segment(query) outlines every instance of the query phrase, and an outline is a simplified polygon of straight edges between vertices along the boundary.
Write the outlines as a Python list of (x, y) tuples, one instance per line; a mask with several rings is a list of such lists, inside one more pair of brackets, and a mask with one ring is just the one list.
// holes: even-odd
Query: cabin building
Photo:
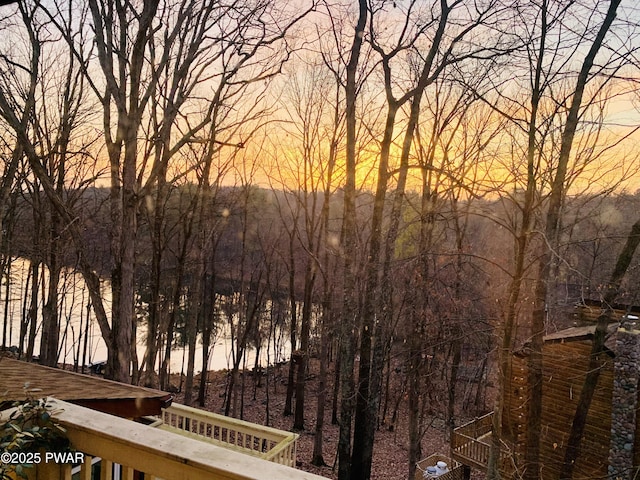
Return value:
[[(638, 410), (638, 376), (640, 369), (640, 322), (625, 321), (625, 310), (617, 310), (612, 319), (622, 321), (610, 324), (604, 351), (597, 359), (600, 373), (588, 413), (580, 451), (574, 467), (573, 479), (584, 480), (598, 478), (634, 478), (631, 474), (640, 464), (640, 422), (636, 421)], [(560, 478), (570, 430), (587, 373), (596, 324), (576, 326), (545, 336), (543, 348), (543, 370), (542, 429), (540, 438), (541, 478), (551, 480)], [(505, 404), (502, 417), (502, 448), (499, 465), (506, 478), (513, 478), (523, 464), (526, 433), (527, 401), (528, 352), (526, 348), (513, 355), (511, 361), (510, 382), (505, 389)], [(492, 414), (490, 413), (454, 430), (451, 447), (453, 459), (463, 464), (486, 471), (489, 457), (492, 429)], [(601, 309), (593, 305), (580, 307), (576, 313), (580, 320), (593, 320), (598, 317)]]

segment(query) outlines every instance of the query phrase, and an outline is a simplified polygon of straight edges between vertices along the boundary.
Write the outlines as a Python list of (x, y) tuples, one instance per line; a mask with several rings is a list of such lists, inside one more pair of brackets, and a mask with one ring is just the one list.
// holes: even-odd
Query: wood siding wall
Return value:
[[(546, 480), (557, 479), (564, 456), (569, 432), (588, 366), (591, 345), (591, 341), (574, 341), (561, 343), (545, 343), (543, 355), (544, 365), (543, 406), (541, 444), (541, 457), (543, 461), (542, 478)], [(581, 449), (582, 453), (577, 462), (574, 476), (574, 480), (583, 480), (606, 477), (611, 424), (611, 402), (613, 375), (613, 358), (607, 354), (602, 354), (600, 360), (602, 370), (588, 416)], [(511, 372), (511, 385), (506, 402), (507, 406), (504, 417), (510, 432), (517, 445), (522, 445), (525, 433), (527, 360), (527, 356), (513, 356)], [(524, 452), (519, 450), (516, 454), (516, 462), (520, 460)], [(636, 448), (636, 459), (640, 453)]]

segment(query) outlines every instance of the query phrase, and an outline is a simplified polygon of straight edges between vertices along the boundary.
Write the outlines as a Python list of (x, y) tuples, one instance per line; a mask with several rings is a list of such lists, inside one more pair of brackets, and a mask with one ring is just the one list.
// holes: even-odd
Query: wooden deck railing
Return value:
[(83, 480), (92, 479), (92, 470), (100, 470), (100, 480), (111, 480), (116, 476), (123, 480), (133, 480), (135, 472), (143, 472), (145, 480), (215, 480), (219, 479), (234, 480), (254, 479), (311, 480), (327, 480), (322, 477), (248, 455), (170, 431), (165, 431), (61, 401), (50, 399), (48, 403), (54, 405), (55, 412), (54, 417), (66, 430), (70, 442), (77, 450), (86, 454), (81, 465), (42, 463), (30, 472), (32, 480), (71, 480), (74, 474)]
[(490, 450), (490, 443), (492, 427), (493, 413), (489, 413), (455, 429), (454, 430), (452, 440), (452, 455), (456, 460), (479, 469), (483, 470), (487, 469)]
[(173, 404), (162, 411), (161, 422), (157, 428), (183, 434), (221, 446), (259, 457), (273, 462), (294, 467), (296, 463), (296, 444), (298, 435), (293, 433), (255, 424), (178, 404)]

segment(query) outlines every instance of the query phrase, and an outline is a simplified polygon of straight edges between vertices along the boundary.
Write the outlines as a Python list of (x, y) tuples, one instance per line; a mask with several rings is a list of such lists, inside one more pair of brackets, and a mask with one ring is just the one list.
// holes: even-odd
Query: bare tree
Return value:
[[(326, 276), (327, 258), (322, 263), (321, 257), (327, 248), (326, 242), (330, 199), (333, 192), (333, 176), (336, 160), (340, 116), (339, 103), (332, 104), (326, 101), (330, 85), (327, 81), (330, 74), (324, 66), (305, 63), (304, 69), (299, 68), (287, 84), (283, 99), (289, 121), (283, 124), (287, 145), (274, 147), (284, 150), (277, 161), (278, 182), (288, 193), (282, 196), (280, 210), (284, 228), (288, 230), (289, 240), (289, 286), (292, 312), (291, 341), (293, 355), (290, 362), (290, 372), (297, 367), (297, 377), (295, 381), (295, 395), (296, 399), (294, 429), (304, 430), (305, 384), (309, 360), (309, 347), (312, 319), (313, 306), (318, 303), (316, 281), (319, 276)], [(300, 323), (300, 348), (295, 343), (297, 328), (293, 316), (298, 300), (302, 299)], [(290, 409), (293, 380), (290, 373), (290, 384), (286, 394)], [(296, 263), (301, 264), (300, 272), (302, 279), (296, 282)], [(295, 248), (302, 251), (303, 256), (295, 255)]]
[(346, 144), (346, 156), (342, 237), (343, 241), (344, 294), (340, 334), (340, 370), (341, 404), (339, 424), (340, 428), (338, 448), (338, 479), (345, 480), (352, 478), (351, 451), (351, 438), (355, 388), (354, 379), (355, 335), (357, 309), (356, 284), (356, 266), (355, 262), (357, 250), (356, 213), (356, 125), (357, 75), (368, 15), (368, 6), (366, 0), (359, 0), (357, 20), (346, 67), (345, 100)]
[[(561, 223), (561, 209), (564, 202), (571, 153), (578, 126), (585, 89), (598, 53), (602, 46), (616, 16), (617, 9), (620, 4), (620, 0), (612, 0), (589, 50), (583, 60), (575, 86), (562, 135), (556, 170), (552, 180), (548, 208), (546, 214), (545, 237), (552, 246), (557, 245), (557, 238)], [(526, 448), (527, 454), (525, 472), (528, 478), (538, 478), (540, 469), (539, 447), (541, 427), (542, 391), (543, 378), (542, 367), (542, 350), (545, 327), (545, 314), (549, 280), (551, 271), (553, 252), (546, 247), (538, 260), (538, 270), (535, 288), (535, 300), (531, 323), (532, 351), (529, 360), (531, 399), (528, 411)], [(621, 67), (619, 63), (610, 72), (614, 72)]]
[[(495, 1), (479, 5), (473, 13), (466, 11), (461, 3), (442, 1), (423, 11), (421, 2), (410, 2), (404, 9), (398, 22), (397, 35), (380, 34), (378, 21), (389, 5), (370, 6), (369, 40), (373, 49), (378, 53), (384, 81), (384, 89), (387, 110), (377, 164), (377, 177), (365, 277), (365, 290), (362, 313), (360, 358), (354, 446), (352, 461), (355, 478), (370, 478), (374, 436), (378, 408), (385, 347), (385, 333), (379, 326), (385, 323), (376, 313), (381, 285), (379, 279), (380, 255), (383, 251), (383, 222), (386, 199), (391, 177), (391, 147), (396, 133), (398, 113), (405, 103), (410, 106), (406, 125), (402, 130), (403, 139), (399, 161), (400, 171), (396, 193), (399, 206), (406, 183), (406, 170), (420, 113), (421, 100), (427, 88), (432, 84), (452, 65), (460, 65), (470, 59), (488, 59), (505, 52), (503, 42), (499, 40), (479, 46), (469, 39), (482, 34), (483, 27), (495, 24), (500, 18), (503, 11)], [(415, 54), (415, 76), (399, 86), (403, 93), (398, 95), (394, 92), (398, 87), (393, 74), (399, 55), (406, 52)], [(391, 235), (386, 238), (389, 246), (396, 240), (392, 226)], [(414, 22), (414, 16), (426, 15), (427, 21)], [(426, 54), (422, 54), (423, 42), (427, 42)], [(411, 458), (410, 465), (416, 465)], [(375, 337), (376, 345), (371, 344)]]
[[(624, 56), (616, 55), (606, 68), (595, 65), (596, 57), (606, 44), (604, 39), (612, 24), (619, 1), (610, 3), (605, 13), (597, 10), (584, 11), (576, 4), (578, 11), (589, 17), (595, 25), (580, 37), (582, 42), (566, 46), (570, 39), (565, 35), (558, 34), (576, 13), (564, 4), (546, 1), (532, 9), (524, 6), (519, 12), (525, 20), (527, 38), (534, 38), (534, 42), (527, 42), (522, 51), (531, 68), (527, 75), (527, 88), (530, 92), (529, 105), (520, 105), (526, 113), (526, 119), (519, 113), (506, 114), (526, 139), (522, 154), (526, 159), (526, 171), (521, 182), (523, 195), (514, 199), (518, 214), (514, 218), (513, 231), (515, 242), (513, 273), (507, 294), (500, 358), (500, 384), (503, 389), (510, 379), (510, 361), (525, 275), (531, 265), (529, 256), (535, 246), (537, 271), (533, 288), (535, 292), (530, 327), (532, 351), (529, 364), (531, 393), (528, 403), (526, 454), (523, 472), (527, 478), (538, 478), (540, 469), (539, 448), (542, 384), (542, 360), (541, 353), (549, 288), (550, 273), (557, 250), (562, 214), (567, 188), (583, 170), (585, 158), (594, 159), (586, 152), (595, 150), (588, 147), (581, 153), (572, 153), (577, 128), (586, 111), (598, 102), (585, 101), (586, 85), (597, 77), (603, 80), (594, 91), (601, 92), (603, 86), (612, 78), (609, 74), (617, 71), (624, 63)], [(504, 427), (502, 419), (502, 394), (499, 394), (494, 413), (494, 434), (489, 471), (489, 478), (498, 478), (498, 455)], [(591, 44), (583, 59), (579, 60), (583, 53), (579, 46), (585, 39), (589, 37)], [(578, 74), (571, 72), (570, 61), (579, 62)], [(537, 230), (543, 230), (543, 239), (534, 234)], [(572, 75), (573, 80), (565, 80), (567, 75)]]
[[(67, 187), (73, 185), (89, 185), (91, 178), (84, 177), (83, 168), (74, 168), (75, 172), (67, 176), (68, 165), (81, 166), (87, 154), (85, 142), (90, 142), (89, 138), (73, 139), (72, 134), (86, 117), (87, 106), (84, 102), (79, 66), (72, 55), (65, 55), (65, 50), (50, 32), (51, 24), (40, 5), (20, 4), (20, 10), (32, 61), (27, 65), (21, 65), (19, 60), (9, 62), (12, 71), (28, 72), (29, 84), (25, 104), (20, 102), (20, 95), (5, 88), (0, 93), (0, 110), (3, 118), (14, 132), (17, 144), (14, 155), (27, 158), (32, 173), (51, 204), (51, 249), (48, 253), (47, 262), (50, 268), (50, 278), (48, 298), (43, 312), (44, 316), (43, 362), (53, 365), (57, 362), (58, 350), (58, 278), (62, 264), (57, 251), (62, 240), (59, 236), (66, 231), (70, 234), (77, 252), (79, 266), (91, 291), (99, 324), (104, 333), (108, 334), (109, 328), (100, 297), (98, 277), (89, 265), (77, 222), (71, 206), (72, 196), (65, 193)], [(48, 95), (52, 83), (60, 88), (61, 97), (54, 102)], [(32, 308), (31, 323), (35, 329), (35, 312)], [(25, 106), (29, 116), (24, 118)]]
[[(165, 173), (168, 163), (189, 142), (197, 139), (203, 126), (220, 121), (217, 111), (229, 109), (230, 90), (238, 95), (243, 85), (274, 75), (287, 55), (286, 38), (289, 31), (305, 13), (285, 11), (277, 16), (270, 1), (251, 6), (236, 2), (223, 3), (209, 2), (201, 8), (200, 2), (175, 3), (150, 0), (140, 4), (126, 0), (106, 3), (96, 0), (89, 3), (99, 66), (86, 60), (84, 32), (65, 36), (78, 58), (82, 59), (88, 83), (103, 107), (104, 139), (111, 169), (111, 219), (112, 223), (111, 250), (113, 261), (111, 280), (113, 304), (111, 334), (107, 338), (110, 376), (128, 382), (130, 377), (136, 239), (137, 235), (137, 212), (141, 202)], [(208, 96), (200, 85), (206, 80), (217, 83), (208, 106), (201, 112), (192, 110), (189, 100), (196, 96)], [(65, 14), (59, 8), (51, 14), (59, 26), (65, 24)], [(154, 137), (142, 142), (139, 133), (145, 130), (145, 125), (149, 125)], [(269, 55), (266, 50), (281, 44), (283, 49), (274, 48)], [(101, 73), (102, 79), (95, 78), (96, 67)], [(266, 16), (272, 28), (264, 28)], [(222, 35), (209, 35), (218, 29)], [(150, 101), (161, 97), (163, 102)], [(147, 355), (149, 362), (156, 355)], [(210, 136), (212, 142), (220, 141)]]
[[(26, 65), (21, 62), (4, 55), (1, 75), (3, 99), (6, 103), (6, 107), (11, 109), (22, 129), (27, 129), (29, 119), (34, 110), (36, 101), (36, 90), (38, 86), (41, 49), (37, 39), (37, 32), (31, 22), (36, 12), (20, 7), (20, 13), (21, 19), (28, 34), (29, 42), (32, 46), (30, 57)], [(0, 221), (4, 221), (6, 214), (7, 201), (12, 190), (19, 165), (22, 158), (22, 146), (17, 140), (13, 146), (9, 160), (5, 162), (0, 190)], [(27, 73), (27, 83), (23, 85), (22, 76)], [(3, 226), (0, 235), (4, 235), (6, 230)]]

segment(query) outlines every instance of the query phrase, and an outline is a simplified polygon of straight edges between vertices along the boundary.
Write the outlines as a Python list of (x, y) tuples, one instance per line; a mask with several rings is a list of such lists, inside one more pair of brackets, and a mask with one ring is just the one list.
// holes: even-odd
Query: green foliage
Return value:
[[(15, 409), (6, 420), (0, 418), (0, 452), (34, 454), (40, 455), (44, 452), (67, 452), (73, 450), (66, 435), (66, 430), (53, 419), (53, 407), (44, 399), (36, 399), (28, 393), (27, 400), (14, 403)], [(27, 478), (27, 469), (32, 468), (35, 463), (21, 462), (7, 464), (0, 462), (0, 480), (6, 480), (14, 478)], [(22, 458), (40, 458), (37, 456), (22, 456)], [(12, 472), (15, 476), (9, 476)]]

